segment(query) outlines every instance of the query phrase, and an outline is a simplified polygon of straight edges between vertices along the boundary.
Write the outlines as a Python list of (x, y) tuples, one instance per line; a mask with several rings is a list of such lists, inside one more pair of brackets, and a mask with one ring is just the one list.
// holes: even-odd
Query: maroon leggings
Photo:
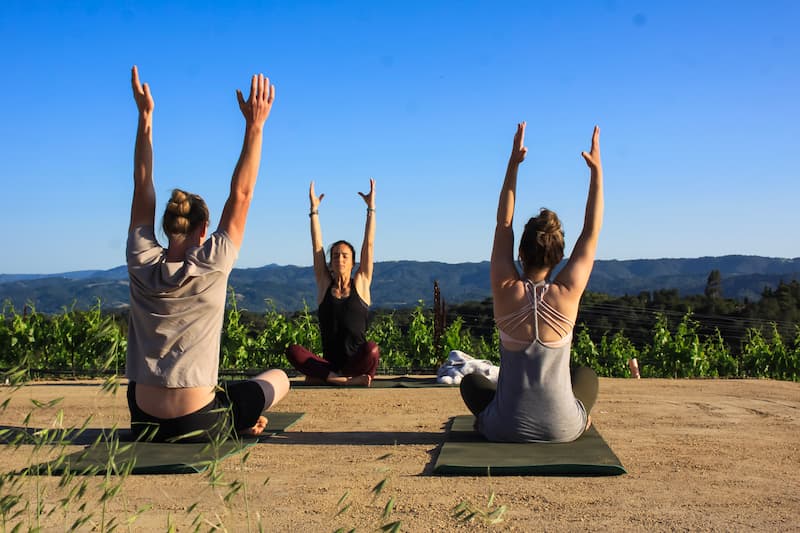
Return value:
[(380, 354), (379, 346), (371, 340), (360, 346), (358, 352), (341, 368), (334, 368), (331, 362), (316, 355), (301, 345), (293, 345), (288, 348), (286, 354), (289, 361), (295, 369), (307, 376), (325, 380), (331, 371), (341, 376), (352, 376), (367, 375), (374, 377), (377, 370)]

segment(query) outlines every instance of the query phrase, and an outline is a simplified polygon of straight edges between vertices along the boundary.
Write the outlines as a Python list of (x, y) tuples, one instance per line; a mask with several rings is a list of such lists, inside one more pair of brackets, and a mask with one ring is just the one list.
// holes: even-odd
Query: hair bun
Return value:
[(564, 245), (564, 232), (559, 218), (552, 210), (541, 208), (539, 214), (529, 220), (525, 227), (520, 243), (519, 253), (525, 268), (534, 267), (542, 267), (552, 268), (562, 260)]
[(197, 195), (178, 189), (174, 189), (165, 211), (162, 226), (166, 234), (171, 235), (182, 234), (186, 234), (194, 230), (199, 224), (203, 224), (207, 222), (209, 218), (208, 208), (203, 199)]
[(191, 211), (192, 204), (191, 197), (183, 191), (175, 189), (168, 204), (167, 208), (169, 212), (175, 215), (182, 216), (188, 215)]

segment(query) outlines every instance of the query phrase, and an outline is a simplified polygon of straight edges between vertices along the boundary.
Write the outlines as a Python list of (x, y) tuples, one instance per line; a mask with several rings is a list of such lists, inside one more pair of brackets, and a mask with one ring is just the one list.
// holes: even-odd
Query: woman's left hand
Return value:
[(369, 193), (363, 193), (359, 192), (358, 194), (363, 198), (366, 203), (368, 208), (373, 209), (375, 208), (375, 180), (372, 178), (370, 178), (370, 189)]
[(599, 141), (599, 137), (600, 131), (598, 126), (595, 126), (593, 132), (591, 144), (591, 149), (589, 153), (585, 152), (581, 152), (582, 156), (591, 170), (597, 170), (601, 168), (601, 161)]

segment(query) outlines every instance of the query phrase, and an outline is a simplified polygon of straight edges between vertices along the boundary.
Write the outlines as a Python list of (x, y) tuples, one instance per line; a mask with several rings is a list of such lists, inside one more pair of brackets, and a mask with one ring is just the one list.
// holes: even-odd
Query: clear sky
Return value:
[(588, 149), (593, 124), (600, 125), (606, 192), (606, 217), (598, 251), (600, 260), (745, 254), (784, 257), (800, 256), (800, 155), (796, 134), (800, 118), (800, 1), (751, 1), (292, 2), (3, 1), (0, 5), (0, 81), (3, 109), (0, 124), (0, 225), (3, 229), (0, 273), (43, 273), (109, 268), (123, 264), (130, 205), (136, 112), (129, 81), (131, 64), (138, 64), (142, 80), (150, 84), (155, 102), (154, 141), (158, 218), (172, 187), (181, 187), (207, 198), (215, 228), (241, 146), (244, 123), (235, 98), (235, 88), (248, 89), (251, 74), (263, 71), (276, 84), (276, 101), (266, 126), (263, 161), (238, 267), (256, 267), (271, 263), (309, 265), (312, 259), (308, 223), (308, 184), (313, 179), (325, 197), (320, 210), (325, 243), (344, 237), (360, 247), (366, 208), (357, 191), (367, 192), (370, 176), (376, 179), (377, 217), (375, 260), (483, 261), (489, 259), (497, 199), (517, 121), (526, 120), (528, 156), (520, 170), (516, 223), (518, 237), (526, 219), (544, 205), (560, 213), (570, 249), (582, 222), (589, 173), (579, 151)]

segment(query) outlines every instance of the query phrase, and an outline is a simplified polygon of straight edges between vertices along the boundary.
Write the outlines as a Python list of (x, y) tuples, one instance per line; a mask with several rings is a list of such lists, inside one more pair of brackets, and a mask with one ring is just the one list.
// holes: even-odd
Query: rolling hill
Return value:
[[(681, 295), (703, 294), (709, 273), (715, 269), (722, 273), (722, 295), (729, 298), (757, 300), (765, 287), (776, 287), (779, 281), (800, 280), (800, 258), (789, 259), (738, 255), (681, 259), (602, 260), (596, 262), (588, 290), (618, 296), (662, 289), (677, 289)], [(400, 308), (414, 306), (420, 300), (431, 304), (434, 280), (438, 280), (444, 298), (451, 303), (482, 300), (489, 296), (489, 262), (455, 264), (436, 262), (393, 261), (376, 263), (372, 290), (373, 308)], [(0, 274), (0, 301), (10, 301), (18, 311), (27, 303), (33, 303), (39, 311), (47, 313), (59, 312), (65, 307), (86, 308), (96, 304), (98, 298), (105, 309), (125, 309), (128, 304), (128, 282), (125, 266), (107, 270), (96, 270), (47, 275), (21, 274)], [(315, 288), (312, 267), (268, 265), (260, 268), (234, 269), (229, 282), (236, 293), (240, 307), (257, 312), (265, 310), (268, 300), (280, 311), (300, 310), (305, 303), (315, 308)]]

